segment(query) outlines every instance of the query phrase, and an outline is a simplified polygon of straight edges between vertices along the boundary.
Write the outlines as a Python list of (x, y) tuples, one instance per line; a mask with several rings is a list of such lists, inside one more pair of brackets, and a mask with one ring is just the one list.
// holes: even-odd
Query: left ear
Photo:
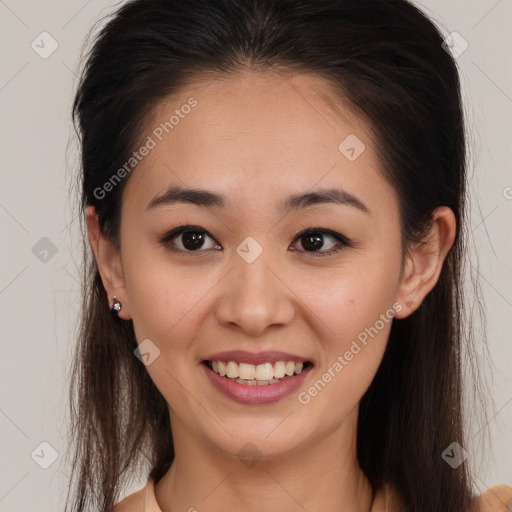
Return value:
[(453, 211), (445, 206), (436, 208), (433, 212), (430, 228), (424, 240), (415, 244), (408, 252), (404, 264), (404, 271), (396, 300), (402, 305), (401, 311), (396, 311), (395, 318), (404, 318), (410, 315), (418, 308), (425, 297), (433, 288), (437, 282), (445, 259), (454, 242), (456, 231), (456, 221)]

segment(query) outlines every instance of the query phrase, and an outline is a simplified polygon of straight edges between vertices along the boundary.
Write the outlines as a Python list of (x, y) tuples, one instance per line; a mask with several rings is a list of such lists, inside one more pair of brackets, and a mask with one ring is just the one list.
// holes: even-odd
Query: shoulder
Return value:
[(500, 485), (491, 488), (482, 495), (475, 498), (472, 510), (472, 512), (508, 512), (512, 510), (512, 487), (507, 485)]
[(162, 512), (157, 503), (155, 496), (154, 483), (153, 479), (149, 477), (145, 486), (141, 489), (130, 495), (122, 500), (114, 506), (111, 512)]
[[(507, 485), (501, 485), (488, 489), (482, 496), (477, 496), (473, 499), (470, 512), (512, 512), (512, 487)], [(391, 484), (385, 484), (377, 493), (375, 497), (374, 505), (371, 512), (405, 512), (407, 508), (400, 495)]]
[(145, 506), (146, 486), (138, 491), (128, 496), (119, 502), (113, 507), (112, 512), (145, 512)]

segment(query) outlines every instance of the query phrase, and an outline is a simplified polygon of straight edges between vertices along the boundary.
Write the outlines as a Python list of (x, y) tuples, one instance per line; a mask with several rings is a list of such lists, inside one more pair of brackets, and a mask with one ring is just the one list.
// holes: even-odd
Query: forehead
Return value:
[[(128, 183), (124, 195), (140, 209), (144, 209), (155, 195), (171, 184), (188, 187), (202, 187), (239, 200), (238, 206), (264, 208), (267, 201), (273, 203), (284, 195), (333, 186), (342, 186), (349, 192), (357, 192), (372, 196), (371, 201), (389, 201), (390, 191), (382, 177), (369, 126), (335, 95), (329, 82), (318, 75), (251, 71), (225, 76), (205, 76), (189, 84), (157, 105), (147, 122), (142, 140), (151, 140), (152, 148), (137, 166)], [(236, 206), (232, 200), (227, 206)]]

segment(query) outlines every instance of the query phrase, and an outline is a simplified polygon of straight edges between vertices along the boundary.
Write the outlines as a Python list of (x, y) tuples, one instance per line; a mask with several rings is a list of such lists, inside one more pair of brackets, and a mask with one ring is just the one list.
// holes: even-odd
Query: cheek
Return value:
[[(398, 265), (391, 268), (387, 268), (367, 260), (364, 264), (351, 266), (347, 265), (346, 268), (308, 275), (300, 281), (296, 281), (298, 293), (323, 326), (323, 339), (328, 339), (334, 345), (334, 349), (343, 348), (344, 344), (355, 338), (366, 329), (374, 325), (378, 321), (382, 314), (393, 315), (390, 309), (395, 300), (397, 288)], [(382, 331), (382, 326), (379, 321), (378, 328)]]
[(320, 341), (319, 364), (315, 381), (298, 397), (301, 404), (314, 403), (313, 407), (319, 411), (332, 410), (334, 406), (339, 413), (331, 421), (337, 421), (355, 407), (372, 381), (383, 357), (395, 313), (393, 308), (399, 272), (399, 261), (390, 255), (387, 264), (381, 259), (368, 258), (352, 265), (347, 265), (343, 271), (333, 272), (321, 279), (307, 280), (308, 283), (315, 282), (315, 286), (303, 286), (300, 296), (308, 297), (307, 302), (315, 314), (319, 328), (318, 336)]
[(130, 311), (133, 321), (137, 339), (152, 338), (163, 344), (177, 338), (185, 340), (191, 337), (195, 325), (199, 324), (194, 317), (201, 308), (201, 299), (205, 297), (212, 285), (213, 276), (191, 266), (186, 271), (182, 266), (174, 265), (159, 251), (146, 249), (132, 245), (125, 262), (125, 284), (130, 303)]
[(125, 280), (127, 293), (130, 299), (130, 311), (133, 322), (136, 338), (139, 344), (144, 340), (148, 339), (158, 347), (158, 356), (145, 368), (152, 380), (165, 398), (171, 408), (183, 411), (194, 411), (197, 405), (188, 393), (183, 392), (183, 382), (190, 380), (190, 369), (194, 359), (193, 342), (199, 329), (203, 322), (199, 316), (204, 314), (205, 297), (213, 285), (212, 278), (197, 270), (183, 271), (183, 267), (173, 265), (161, 254), (157, 256), (149, 250), (139, 247), (133, 246), (125, 263)]
[(327, 326), (321, 333), (321, 346), (320, 362), (315, 378), (310, 384), (298, 397), (298, 402), (308, 406), (314, 415), (329, 418), (328, 423), (334, 426), (356, 406), (371, 383), (383, 357), (394, 315), (393, 304), (392, 283), (377, 283), (370, 279), (347, 279), (342, 284), (326, 289), (323, 298), (319, 295), (311, 296), (311, 304), (321, 303), (320, 307), (316, 306), (321, 323)]

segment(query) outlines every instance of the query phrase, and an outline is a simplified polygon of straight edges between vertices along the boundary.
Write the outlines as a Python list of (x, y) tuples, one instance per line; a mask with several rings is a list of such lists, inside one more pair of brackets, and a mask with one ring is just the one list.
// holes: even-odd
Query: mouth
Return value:
[(238, 363), (234, 361), (208, 360), (203, 360), (201, 363), (218, 376), (226, 379), (232, 382), (246, 386), (270, 386), (282, 383), (288, 380), (292, 380), (302, 373), (307, 373), (314, 364), (309, 361), (285, 361), (265, 362), (257, 365), (248, 363)]

